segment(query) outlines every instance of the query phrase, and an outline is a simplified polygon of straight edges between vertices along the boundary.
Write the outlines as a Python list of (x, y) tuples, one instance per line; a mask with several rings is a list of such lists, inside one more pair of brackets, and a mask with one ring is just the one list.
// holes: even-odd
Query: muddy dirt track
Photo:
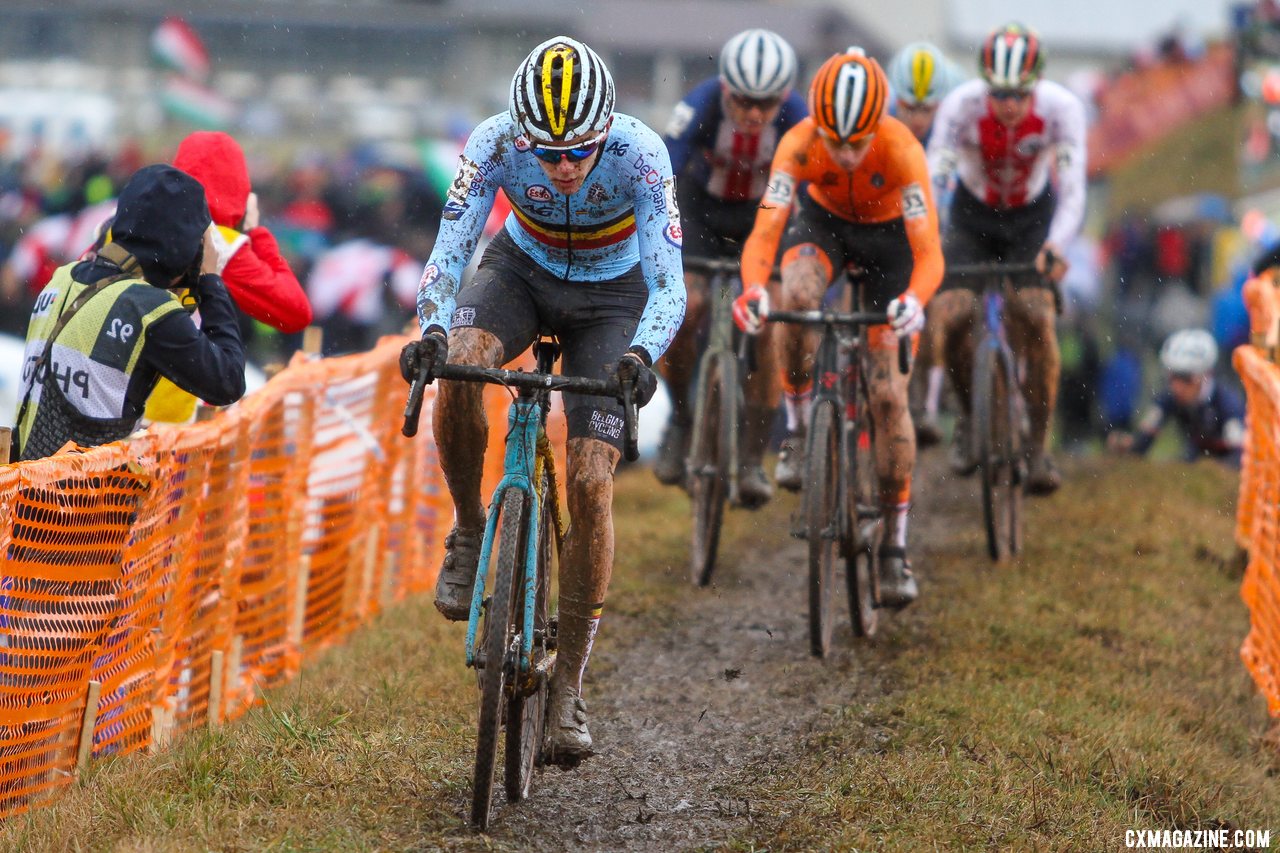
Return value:
[[(665, 613), (607, 619), (603, 630), (615, 632), (619, 640), (594, 655), (585, 693), (597, 754), (572, 772), (542, 769), (529, 800), (513, 808), (495, 801), (493, 840), (515, 848), (539, 850), (641, 850), (698, 848), (721, 845), (783, 804), (753, 803), (742, 796), (741, 783), (792, 759), (838, 708), (861, 705), (889, 690), (883, 672), (897, 649), (911, 642), (920, 621), (928, 619), (930, 545), (946, 548), (955, 524), (977, 525), (976, 482), (942, 479), (942, 451), (922, 454), (910, 542), (922, 590), (920, 602), (900, 615), (881, 614), (880, 629), (874, 641), (854, 640), (843, 598), (833, 652), (825, 661), (811, 657), (807, 646), (807, 544), (787, 537), (785, 513), (776, 508), (761, 511), (760, 519), (777, 528), (764, 530), (751, 560), (719, 568), (711, 589), (691, 591), (678, 608)], [(874, 749), (877, 739), (874, 723), (856, 718), (848, 723), (867, 726), (865, 744)]]

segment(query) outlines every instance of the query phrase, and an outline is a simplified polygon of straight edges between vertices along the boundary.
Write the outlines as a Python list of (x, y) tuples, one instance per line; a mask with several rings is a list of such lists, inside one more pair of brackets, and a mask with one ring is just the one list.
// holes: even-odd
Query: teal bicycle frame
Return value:
[(466, 640), (466, 665), (475, 666), (477, 633), (485, 594), (485, 587), (499, 516), (498, 511), (507, 488), (516, 488), (526, 494), (530, 507), (524, 564), (523, 629), (521, 635), (520, 674), (526, 674), (530, 671), (537, 586), (536, 581), (542, 498), (534, 487), (540, 437), (544, 440), (545, 409), (533, 393), (522, 390), (521, 395), (513, 401), (509, 414), (503, 477), (495, 489), (489, 506), (469, 616)]

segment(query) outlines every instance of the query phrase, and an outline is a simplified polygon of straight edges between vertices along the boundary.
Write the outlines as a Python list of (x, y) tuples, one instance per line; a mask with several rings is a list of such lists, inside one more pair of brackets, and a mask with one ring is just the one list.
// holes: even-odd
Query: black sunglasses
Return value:
[(604, 139), (604, 134), (587, 144), (571, 148), (561, 148), (533, 145), (529, 151), (540, 160), (552, 165), (558, 164), (563, 156), (571, 162), (580, 162), (587, 159), (597, 150)]
[(1015, 89), (991, 89), (989, 92), (990, 97), (998, 101), (1016, 100), (1020, 101), (1029, 98), (1031, 93), (1027, 91)]
[(780, 105), (782, 101), (781, 97), (763, 98), (753, 98), (736, 94), (730, 94), (730, 100), (737, 106), (742, 109), (747, 110), (754, 108), (758, 108), (762, 111), (767, 112)]

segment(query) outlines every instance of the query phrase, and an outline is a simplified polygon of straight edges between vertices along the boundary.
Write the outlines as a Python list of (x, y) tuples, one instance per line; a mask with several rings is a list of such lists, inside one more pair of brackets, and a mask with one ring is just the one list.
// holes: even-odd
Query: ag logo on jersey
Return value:
[(927, 215), (927, 207), (922, 187), (917, 182), (902, 188), (902, 210), (904, 219), (917, 219)]
[(526, 196), (533, 201), (542, 202), (550, 202), (552, 198), (551, 192), (549, 188), (543, 185), (533, 184), (526, 189)]

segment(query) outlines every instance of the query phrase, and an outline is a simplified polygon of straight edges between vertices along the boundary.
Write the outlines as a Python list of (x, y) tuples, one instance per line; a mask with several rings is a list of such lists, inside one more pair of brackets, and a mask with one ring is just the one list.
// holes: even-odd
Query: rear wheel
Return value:
[(690, 468), (688, 472), (693, 516), (690, 572), (692, 581), (699, 586), (709, 585), (715, 566), (719, 540), (728, 493), (730, 450), (727, 435), (732, 422), (727, 415), (733, 408), (732, 369), (721, 359), (713, 358), (700, 383), (700, 403), (694, 427)]
[(999, 348), (985, 341), (980, 345), (974, 365), (973, 384), (973, 424), (981, 480), (984, 522), (990, 558), (1000, 561), (1019, 551), (1021, 543), (1021, 507), (1023, 487), (1023, 454), (1019, 414), (1017, 407), (1018, 391), (1012, 365)]
[(519, 489), (505, 490), (502, 500), (497, 560), (493, 572), (493, 592), (484, 611), (481, 641), (483, 667), (479, 674), (481, 691), (471, 813), (471, 823), (483, 831), (489, 824), (495, 767), (508, 673), (509, 651), (518, 633), (519, 620), (513, 611), (513, 589), (515, 579), (522, 566), (524, 532), (525, 496)]
[(806, 535), (809, 548), (809, 616), (811, 653), (822, 658), (829, 652), (834, 627), (835, 575), (842, 534), (839, 501), (840, 463), (840, 446), (834, 403), (824, 401), (816, 407), (810, 431), (806, 463), (805, 492)]
[[(547, 647), (549, 586), (552, 569), (555, 531), (552, 507), (548, 496), (549, 478), (544, 474), (539, 493), (542, 497), (539, 519), (536, 585), (534, 607), (534, 637), (531, 660), (534, 671), (524, 675), (509, 692), (506, 715), (505, 771), (504, 780), (508, 802), (517, 802), (528, 796), (533, 776), (541, 751), (547, 702), (550, 670), (547, 666), (549, 651)], [(520, 570), (516, 587), (518, 593), (512, 603), (517, 625), (521, 625), (525, 591), (525, 574)], [(544, 664), (541, 675), (536, 671), (540, 662)]]
[(851, 462), (849, 466), (851, 527), (846, 550), (846, 577), (854, 634), (865, 637), (873, 637), (878, 626), (879, 579), (876, 557), (882, 521), (878, 500), (878, 480), (875, 468), (873, 424), (870, 415), (869, 402), (861, 388), (858, 392), (853, 432), (850, 437), (852, 447)]

